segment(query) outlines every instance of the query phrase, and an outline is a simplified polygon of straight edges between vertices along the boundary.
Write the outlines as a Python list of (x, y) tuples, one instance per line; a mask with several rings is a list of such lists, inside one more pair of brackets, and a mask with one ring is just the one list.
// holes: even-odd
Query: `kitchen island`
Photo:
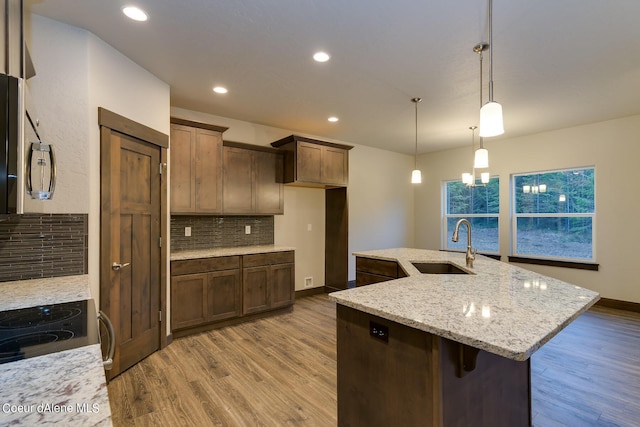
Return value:
[[(338, 412), (339, 425), (359, 426), (390, 425), (458, 426), (531, 426), (530, 356), (538, 349), (598, 300), (600, 295), (592, 291), (479, 255), (473, 269), (465, 268), (465, 254), (439, 251), (399, 248), (355, 253), (357, 260), (395, 262), (405, 277), (329, 294), (337, 304)], [(451, 274), (451, 269), (435, 274), (422, 274), (414, 264), (421, 264), (452, 265), (460, 274)]]

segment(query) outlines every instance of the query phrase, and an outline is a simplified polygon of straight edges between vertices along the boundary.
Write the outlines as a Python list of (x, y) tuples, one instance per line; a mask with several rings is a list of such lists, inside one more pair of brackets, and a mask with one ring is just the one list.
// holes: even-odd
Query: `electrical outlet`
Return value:
[(304, 287), (307, 288), (313, 287), (313, 277), (306, 277), (304, 280)]
[(310, 231), (308, 232), (312, 231), (312, 224), (307, 224), (307, 231)]
[(370, 336), (374, 338), (378, 339), (384, 342), (389, 342), (389, 330), (387, 326), (371, 321), (370, 322)]
[(184, 232), (184, 236), (187, 237), (191, 237), (191, 227), (185, 227)]
[(245, 234), (251, 234), (251, 227), (250, 225), (246, 225), (245, 228)]

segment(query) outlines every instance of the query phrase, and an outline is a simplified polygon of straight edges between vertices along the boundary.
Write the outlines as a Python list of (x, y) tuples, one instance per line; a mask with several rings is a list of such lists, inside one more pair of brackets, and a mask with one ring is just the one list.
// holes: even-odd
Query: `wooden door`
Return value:
[(346, 186), (348, 182), (348, 151), (340, 148), (328, 147), (323, 147), (322, 166), (322, 182), (324, 183), (342, 185)]
[(260, 266), (262, 267), (243, 268), (243, 314), (248, 314), (260, 312), (269, 309), (270, 305), (270, 295), (269, 291), (270, 277), (270, 266)]
[(171, 197), (170, 204), (172, 213), (191, 213), (195, 212), (196, 208), (195, 202), (196, 198), (196, 193), (194, 176), (195, 174), (195, 140), (196, 136), (195, 129), (187, 126), (172, 124), (171, 127)]
[(253, 171), (253, 151), (239, 148), (225, 146), (223, 149), (224, 162), (223, 207), (225, 213), (236, 214), (249, 214), (254, 212), (255, 206), (255, 201), (253, 187), (254, 180)]
[[(107, 376), (112, 377), (127, 369), (159, 348), (164, 341), (161, 336), (161, 317), (164, 274), (162, 270), (167, 264), (161, 258), (161, 224), (165, 223), (166, 200), (162, 195), (166, 188), (161, 178), (163, 152), (161, 147), (138, 138), (117, 131), (102, 124), (105, 113), (101, 109), (101, 208), (101, 247), (100, 288), (101, 309), (111, 318), (115, 331), (116, 350), (112, 369)], [(133, 122), (111, 113), (112, 117), (130, 125), (120, 127), (128, 131)]]
[(314, 183), (318, 183), (322, 182), (322, 169), (321, 165), (322, 159), (322, 146), (312, 143), (298, 142), (297, 151), (297, 168), (296, 179), (299, 181)]
[(239, 270), (231, 270), (212, 272), (208, 274), (208, 280), (206, 296), (207, 316), (207, 321), (215, 321), (241, 316), (241, 296), (240, 277)]
[(205, 298), (207, 290), (209, 275), (205, 273), (191, 274), (171, 277), (171, 326), (173, 330), (199, 325), (205, 323), (207, 319), (207, 306)]
[(284, 191), (282, 181), (283, 160), (281, 155), (277, 153), (255, 151), (255, 173), (256, 213), (261, 214), (284, 214)]
[(292, 304), (295, 298), (295, 285), (294, 264), (279, 264), (271, 267), (272, 284), (271, 289), (271, 308), (284, 307)]
[(195, 167), (194, 173), (195, 185), (195, 211), (199, 213), (222, 213), (223, 190), (222, 181), (222, 134), (218, 132), (202, 129), (196, 129), (194, 157)]

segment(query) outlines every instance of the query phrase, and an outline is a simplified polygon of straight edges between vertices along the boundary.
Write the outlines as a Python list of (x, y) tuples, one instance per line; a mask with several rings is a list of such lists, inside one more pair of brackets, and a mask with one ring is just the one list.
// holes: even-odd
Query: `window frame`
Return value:
[[(512, 173), (509, 180), (510, 190), (510, 238), (509, 261), (520, 262), (533, 264), (552, 265), (565, 267), (587, 269), (597, 269), (596, 246), (596, 217), (597, 211), (596, 202), (597, 196), (596, 191), (597, 173), (595, 165), (573, 167), (535, 171)], [(516, 192), (516, 177), (526, 175), (542, 175), (548, 173), (579, 171), (588, 170), (593, 170), (593, 213), (517, 213), (516, 210), (517, 197)], [(535, 254), (525, 254), (517, 252), (517, 240), (518, 236), (517, 231), (517, 224), (518, 218), (591, 218), (591, 258), (567, 257), (554, 256)]]
[[(448, 214), (449, 207), (448, 200), (448, 191), (447, 184), (457, 182), (461, 183), (460, 179), (442, 180), (441, 193), (441, 250), (455, 252), (465, 252), (467, 248), (463, 249), (449, 247), (451, 235), (449, 235), (447, 226), (449, 218), (465, 218), (471, 221), (474, 218), (496, 218), (498, 228), (497, 243), (497, 251), (493, 251), (479, 250), (480, 253), (496, 257), (500, 257), (500, 235), (501, 231), (500, 222), (500, 191), (498, 190), (498, 212), (490, 214)], [(491, 175), (490, 180), (498, 179), (498, 189), (500, 184), (500, 175)], [(476, 181), (476, 188), (483, 186), (479, 178)]]

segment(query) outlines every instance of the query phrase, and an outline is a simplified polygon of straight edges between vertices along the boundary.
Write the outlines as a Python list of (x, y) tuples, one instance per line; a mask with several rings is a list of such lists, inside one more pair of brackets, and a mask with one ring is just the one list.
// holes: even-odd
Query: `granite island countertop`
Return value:
[(294, 247), (270, 245), (260, 245), (256, 246), (247, 246), (227, 248), (219, 248), (203, 249), (179, 251), (172, 252), (170, 256), (171, 261), (218, 257), (227, 256), (244, 255), (288, 251), (295, 251)]
[(599, 299), (599, 294), (590, 290), (483, 256), (477, 255), (471, 274), (421, 274), (411, 262), (450, 262), (465, 270), (465, 254), (461, 253), (403, 248), (396, 248), (353, 253), (357, 256), (398, 262), (408, 277), (332, 293), (328, 296), (339, 304), (352, 308), (515, 360), (526, 360), (539, 348), (590, 307)]
[[(96, 344), (7, 363), (0, 365), (0, 425), (27, 425), (58, 424), (68, 426), (79, 426), (90, 425), (111, 426), (112, 422), (100, 344)], [(0, 282), (0, 311), (29, 307), (90, 299), (89, 282), (88, 274), (53, 278), (5, 282)]]

